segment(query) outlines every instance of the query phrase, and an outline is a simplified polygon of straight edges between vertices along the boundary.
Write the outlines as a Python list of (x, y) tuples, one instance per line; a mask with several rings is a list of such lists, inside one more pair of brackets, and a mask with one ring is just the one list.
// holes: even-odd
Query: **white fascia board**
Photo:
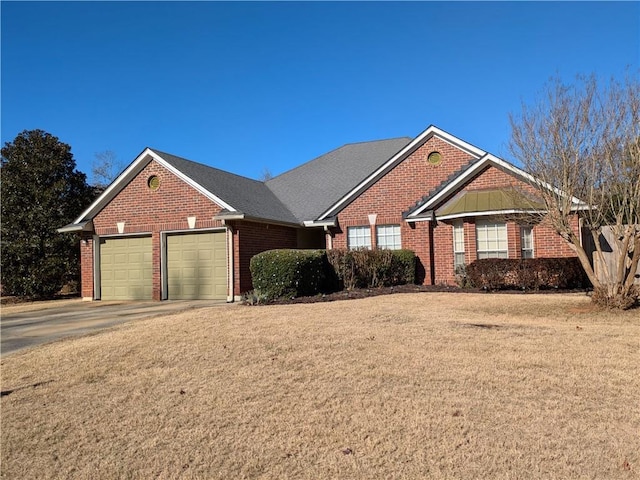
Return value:
[(142, 170), (151, 159), (146, 158), (152, 153), (150, 149), (146, 148), (107, 188), (73, 223), (79, 223), (84, 219), (88, 219), (92, 218), (92, 213), (104, 207), (115, 195), (115, 193), (119, 191), (119, 186), (124, 183), (129, 181), (133, 177)]
[(317, 221), (304, 221), (303, 224), (306, 227), (335, 227), (336, 225), (336, 219), (334, 218), (333, 220)]
[(487, 153), (484, 151), (432, 125), (431, 125), (407, 145), (348, 193), (322, 214), (318, 218), (319, 222), (329, 216), (343, 205), (355, 195), (358, 194), (361, 189), (374, 180), (384, 171), (396, 162), (402, 160), (425, 142), (434, 136), (438, 137), (450, 144), (461, 149), (478, 158)]
[(436, 216), (436, 220), (446, 220), (469, 217), (493, 216), (500, 215), (527, 214), (543, 214), (547, 212), (543, 210), (521, 210), (511, 209), (509, 210), (497, 210), (493, 211), (471, 212), (467, 212), (459, 214), (454, 214), (442, 216)]
[(154, 152), (150, 150), (149, 153), (154, 159), (172, 173), (215, 203), (222, 208), (234, 212), (237, 210), (217, 196), (212, 193), (171, 165)]
[(416, 218), (408, 218), (404, 220), (405, 222), (410, 223), (415, 223), (420, 222), (431, 221), (434, 219), (431, 217), (420, 217)]
[(235, 209), (176, 169), (149, 148), (146, 148), (107, 188), (73, 223), (77, 224), (86, 219), (89, 219), (110, 202), (126, 183), (133, 179), (151, 160), (154, 160), (218, 205), (230, 211), (236, 211)]

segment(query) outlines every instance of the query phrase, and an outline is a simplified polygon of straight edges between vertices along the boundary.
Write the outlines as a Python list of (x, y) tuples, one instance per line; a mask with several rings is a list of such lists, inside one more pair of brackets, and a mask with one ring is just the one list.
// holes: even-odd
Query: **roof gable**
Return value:
[[(471, 162), (453, 175), (431, 192), (418, 201), (409, 211), (403, 213), (403, 217), (408, 221), (415, 221), (421, 218), (427, 212), (435, 208), (458, 191), (461, 187), (489, 166), (493, 166), (502, 170), (532, 185), (541, 185), (541, 182), (532, 175), (527, 172), (504, 160), (491, 154), (486, 154), (481, 158)], [(582, 208), (584, 203), (572, 196), (572, 201), (576, 209)], [(557, 188), (544, 184), (542, 186), (561, 194)]]
[(317, 220), (321, 221), (327, 218), (335, 215), (366, 190), (394, 168), (400, 163), (431, 138), (435, 136), (461, 150), (475, 158), (479, 158), (486, 154), (484, 151), (432, 125), (431, 125), (419, 135), (387, 160), (333, 204), (319, 215)]
[(299, 223), (289, 211), (262, 182), (257, 181), (162, 152), (146, 148), (73, 223), (77, 225), (94, 217), (136, 176), (152, 161), (155, 161), (216, 204), (222, 209), (227, 212), (241, 213), (249, 217), (264, 219), (287, 223)]

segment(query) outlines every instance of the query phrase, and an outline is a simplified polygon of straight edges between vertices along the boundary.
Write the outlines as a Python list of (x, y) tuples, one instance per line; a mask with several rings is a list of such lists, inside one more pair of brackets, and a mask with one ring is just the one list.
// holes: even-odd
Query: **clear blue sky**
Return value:
[(276, 175), (346, 143), (417, 135), (431, 123), (480, 147), (508, 159), (509, 112), (518, 112), (522, 101), (531, 101), (547, 79), (555, 74), (569, 81), (578, 73), (594, 73), (603, 78), (624, 76), (626, 66), (636, 70), (640, 64), (640, 2), (587, 2), (476, 3), (456, 2), (255, 3), (191, 2), (1, 2), (2, 143), (12, 140), (22, 130), (40, 128), (70, 144), (79, 169), (89, 175), (96, 152), (111, 150), (127, 164), (148, 146), (256, 179), (266, 167)]

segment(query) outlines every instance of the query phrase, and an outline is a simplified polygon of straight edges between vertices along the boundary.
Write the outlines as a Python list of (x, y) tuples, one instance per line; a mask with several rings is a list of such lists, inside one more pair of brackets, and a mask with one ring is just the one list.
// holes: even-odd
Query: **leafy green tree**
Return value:
[(54, 136), (41, 130), (25, 130), (1, 149), (1, 259), (2, 263), (1, 276), (2, 289), (5, 293), (27, 297), (46, 297), (56, 294), (66, 282), (79, 276), (79, 254), (78, 241), (75, 235), (57, 233), (56, 229), (72, 221), (93, 198), (93, 190), (87, 184), (85, 174), (78, 171), (69, 145), (61, 142)]

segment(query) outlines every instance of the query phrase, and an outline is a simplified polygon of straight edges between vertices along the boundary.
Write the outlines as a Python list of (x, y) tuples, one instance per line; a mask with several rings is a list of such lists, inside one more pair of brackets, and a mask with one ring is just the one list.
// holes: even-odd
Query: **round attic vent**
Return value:
[(442, 161), (442, 157), (440, 153), (436, 151), (434, 151), (429, 154), (427, 159), (429, 164), (435, 166), (440, 165)]
[(147, 182), (148, 187), (153, 191), (157, 190), (159, 188), (160, 184), (160, 180), (158, 176), (154, 175), (150, 177), (149, 178)]

